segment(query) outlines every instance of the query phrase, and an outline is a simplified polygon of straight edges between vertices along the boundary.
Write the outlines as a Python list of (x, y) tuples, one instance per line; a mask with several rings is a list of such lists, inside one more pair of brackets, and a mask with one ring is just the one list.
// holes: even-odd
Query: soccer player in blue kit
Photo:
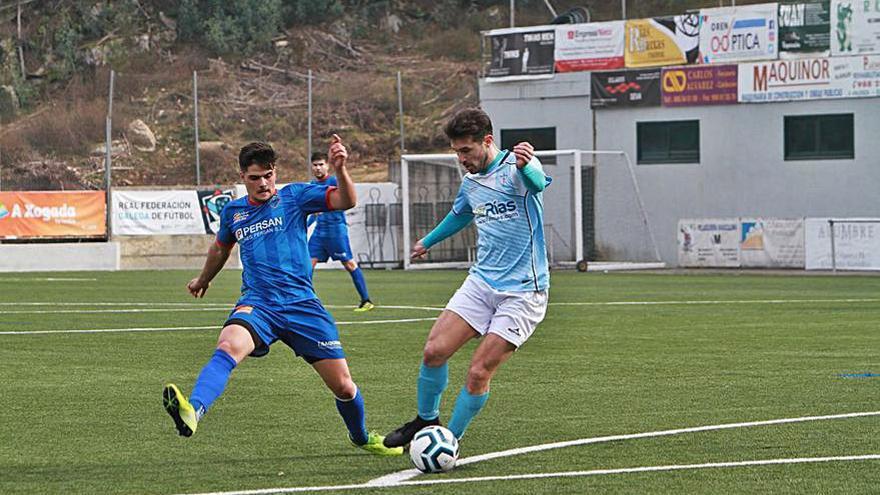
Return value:
[(223, 267), (235, 243), (239, 244), (243, 268), (241, 296), (223, 326), (215, 352), (199, 375), (188, 400), (175, 384), (167, 384), (163, 391), (163, 404), (181, 436), (189, 437), (195, 432), (200, 420), (223, 391), (234, 368), (248, 356), (260, 357), (268, 354), (270, 345), (279, 339), (311, 365), (336, 397), (336, 405), (353, 444), (371, 453), (381, 455), (401, 455), (402, 448), (385, 448), (382, 435), (366, 431), (363, 397), (351, 377), (334, 320), (315, 295), (311, 280), (311, 267), (306, 241), (306, 218), (310, 213), (348, 209), (356, 204), (355, 188), (346, 167), (347, 151), (337, 135), (333, 135), (329, 156), (338, 178), (338, 187), (300, 183), (293, 183), (277, 191), (275, 185), (276, 154), (270, 145), (257, 142), (243, 146), (239, 156), (240, 176), (247, 189), (247, 196), (230, 202), (222, 209), (220, 226), (215, 243), (209, 249), (207, 259), (200, 275), (186, 285), (193, 297), (203, 297), (211, 281)]
[(503, 363), (528, 339), (545, 316), (548, 302), (549, 274), (543, 228), (543, 191), (550, 181), (544, 174), (540, 161), (534, 158), (532, 145), (525, 142), (517, 144), (512, 151), (499, 150), (495, 143), (491, 119), (482, 109), (470, 108), (456, 112), (444, 129), (459, 162), (467, 170), (451, 210), (433, 230), (415, 244), (410, 255), (414, 258), (424, 256), (430, 248), (475, 221), (478, 234), (477, 258), (463, 284), (452, 297), (429, 333), (417, 382), (417, 417), (386, 436), (384, 443), (387, 447), (402, 447), (409, 443), (417, 432), (426, 426), (439, 424), (440, 399), (448, 381), (448, 360), (466, 343), (474, 338), (483, 338), (471, 358), (465, 384), (456, 400), (448, 428), (459, 439), (487, 401), (492, 377)]
[[(332, 211), (323, 213), (316, 213), (309, 216), (309, 225), (316, 224), (314, 231), (309, 239), (308, 246), (312, 261), (312, 269), (319, 262), (325, 262), (329, 258), (340, 261), (349, 273), (360, 298), (360, 303), (355, 312), (364, 312), (373, 309), (374, 305), (370, 300), (365, 280), (362, 271), (353, 259), (349, 239), (348, 228), (344, 211)], [(327, 161), (327, 154), (322, 152), (314, 152), (311, 157), (312, 172), (315, 178), (311, 183), (332, 186), (337, 186), (337, 180), (335, 176), (331, 175)]]

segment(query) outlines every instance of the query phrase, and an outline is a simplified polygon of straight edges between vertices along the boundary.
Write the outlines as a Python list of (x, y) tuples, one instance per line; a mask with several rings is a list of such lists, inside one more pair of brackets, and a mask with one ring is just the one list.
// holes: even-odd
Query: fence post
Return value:
[(111, 191), (112, 177), (111, 173), (112, 163), (112, 109), (115, 80), (115, 71), (111, 69), (108, 96), (108, 108), (105, 123), (105, 180), (106, 224), (107, 239), (109, 240), (111, 236), (112, 203), (111, 198)]
[(398, 107), (399, 107), (400, 131), (400, 146), (401, 156), (406, 152), (405, 144), (404, 115), (403, 107), (402, 88), (402, 80), (401, 73), (399, 70), (397, 73)]
[(198, 99), (198, 88), (197, 71), (193, 70), (193, 88), (194, 110), (194, 129), (195, 151), (195, 165), (196, 185), (200, 185), (201, 181), (200, 164), (200, 153), (199, 146), (200, 142), (199, 133), (199, 117), (198, 110), (199, 106)]
[(835, 241), (834, 222), (833, 218), (828, 220), (830, 231), (831, 255), (832, 272), (836, 272), (836, 264)]
[(311, 171), (310, 167), (311, 163), (312, 149), (312, 120), (313, 116), (312, 111), (312, 70), (309, 68), (308, 75), (308, 115), (307, 124), (308, 130), (307, 145), (306, 168), (307, 166), (306, 175), (307, 179), (310, 175)]

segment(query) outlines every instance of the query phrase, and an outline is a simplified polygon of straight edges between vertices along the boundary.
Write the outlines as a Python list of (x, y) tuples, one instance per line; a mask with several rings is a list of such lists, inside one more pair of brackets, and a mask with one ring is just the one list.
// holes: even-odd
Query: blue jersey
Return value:
[[(347, 238), (348, 234), (345, 211), (332, 211), (323, 213), (316, 214), (316, 225), (312, 235), (313, 237), (322, 238), (332, 238), (336, 239)], [(322, 181), (312, 179), (311, 184), (324, 185), (333, 187), (337, 187), (338, 184), (336, 176), (328, 176)]]
[[(469, 271), (495, 289), (501, 291), (539, 291), (549, 288), (549, 274), (543, 226), (543, 196), (541, 192), (535, 194), (526, 188), (521, 173), (517, 168), (515, 154), (502, 150), (485, 173), (465, 174), (452, 209), (452, 214), (469, 216), (474, 219), (478, 233), (476, 262)], [(541, 166), (537, 159), (533, 159), (531, 166)]]
[(311, 260), (307, 246), (306, 218), (309, 214), (331, 210), (328, 195), (333, 188), (323, 185), (295, 183), (282, 188), (266, 203), (252, 203), (248, 197), (239, 198), (228, 203), (221, 212), (220, 226), (216, 241), (228, 247), (238, 241), (243, 268), (242, 281), (242, 296), (238, 303), (259, 306), (269, 304), (282, 306), (310, 299), (316, 298), (311, 279)]

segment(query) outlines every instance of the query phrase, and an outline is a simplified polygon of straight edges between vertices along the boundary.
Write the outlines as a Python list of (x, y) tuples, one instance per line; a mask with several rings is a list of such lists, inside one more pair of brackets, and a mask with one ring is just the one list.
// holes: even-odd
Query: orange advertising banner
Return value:
[(54, 191), (50, 192), (0, 192), (0, 237), (7, 238), (86, 237), (98, 237), (106, 235), (106, 208), (105, 193), (101, 191)]

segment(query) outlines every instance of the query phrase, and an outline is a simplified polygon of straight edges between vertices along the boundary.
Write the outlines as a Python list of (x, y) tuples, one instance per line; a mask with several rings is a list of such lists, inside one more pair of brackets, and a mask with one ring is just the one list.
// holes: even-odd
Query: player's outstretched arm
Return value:
[(223, 267), (230, 255), (232, 247), (223, 245), (215, 241), (209, 248), (205, 264), (199, 276), (191, 280), (187, 285), (187, 289), (193, 297), (200, 298), (204, 296), (209, 287), (210, 283)]
[(341, 141), (341, 139), (337, 134), (333, 134), (328, 155), (331, 166), (333, 167), (337, 178), (337, 189), (329, 192), (329, 202), (331, 207), (335, 210), (346, 210), (355, 206), (357, 201), (355, 186), (347, 169), (346, 164), (348, 156), (347, 150)]

